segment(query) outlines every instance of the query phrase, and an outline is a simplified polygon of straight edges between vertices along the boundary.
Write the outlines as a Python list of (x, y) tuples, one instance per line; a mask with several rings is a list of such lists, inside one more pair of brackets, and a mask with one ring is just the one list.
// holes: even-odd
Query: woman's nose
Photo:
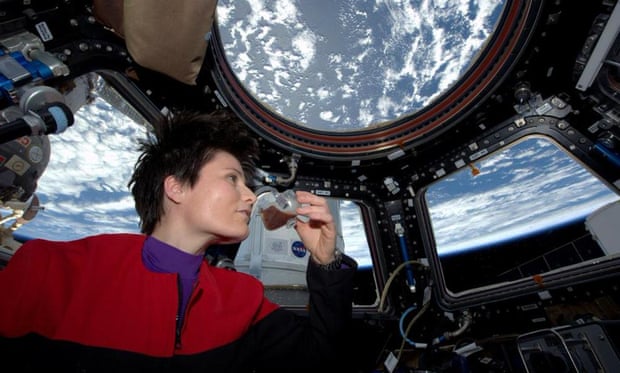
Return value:
[(245, 184), (242, 189), (242, 199), (247, 202), (253, 204), (256, 202), (257, 198), (253, 191), (248, 187)]

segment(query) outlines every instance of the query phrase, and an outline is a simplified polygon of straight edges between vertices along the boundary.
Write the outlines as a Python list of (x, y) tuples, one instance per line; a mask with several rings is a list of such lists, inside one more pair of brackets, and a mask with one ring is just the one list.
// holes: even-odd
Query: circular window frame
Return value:
[(542, 1), (509, 0), (505, 5), (496, 30), (479, 54), (480, 58), (475, 61), (467, 72), (448, 90), (436, 99), (434, 103), (421, 110), (380, 126), (357, 131), (343, 132), (327, 132), (300, 126), (282, 117), (257, 101), (255, 97), (245, 89), (227, 62), (216, 21), (213, 28), (210, 43), (211, 74), (219, 90), (232, 110), (262, 137), (279, 146), (292, 152), (316, 158), (335, 160), (372, 159), (381, 157), (399, 150), (406, 150), (419, 145), (441, 134), (456, 124), (476, 107), (503, 81), (519, 56), (521, 48), (529, 38), (533, 23), (537, 20)]

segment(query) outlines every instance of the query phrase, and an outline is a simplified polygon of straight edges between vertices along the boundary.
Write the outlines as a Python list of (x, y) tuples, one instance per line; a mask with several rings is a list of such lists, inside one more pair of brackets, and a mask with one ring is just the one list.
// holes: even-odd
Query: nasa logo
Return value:
[(302, 258), (306, 256), (307, 251), (305, 247), (301, 241), (295, 241), (291, 246), (292, 253), (298, 258)]

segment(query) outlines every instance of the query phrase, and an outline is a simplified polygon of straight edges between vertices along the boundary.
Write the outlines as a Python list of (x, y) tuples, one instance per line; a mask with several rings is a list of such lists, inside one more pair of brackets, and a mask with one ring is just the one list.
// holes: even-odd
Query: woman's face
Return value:
[(256, 200), (254, 193), (246, 186), (246, 182), (240, 162), (228, 152), (218, 151), (210, 161), (203, 166), (199, 173), (198, 179), (193, 187), (185, 186), (184, 215), (190, 230), (194, 230), (198, 233), (212, 235), (217, 243), (225, 243), (240, 242), (249, 235), (249, 221), (253, 204)]

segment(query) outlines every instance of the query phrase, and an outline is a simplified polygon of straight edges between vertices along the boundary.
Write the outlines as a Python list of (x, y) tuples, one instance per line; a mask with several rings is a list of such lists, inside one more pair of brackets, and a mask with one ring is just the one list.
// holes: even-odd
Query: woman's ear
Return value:
[(181, 202), (184, 196), (184, 191), (183, 184), (177, 180), (177, 178), (172, 175), (168, 175), (164, 180), (164, 191), (167, 198), (172, 202), (177, 204)]

